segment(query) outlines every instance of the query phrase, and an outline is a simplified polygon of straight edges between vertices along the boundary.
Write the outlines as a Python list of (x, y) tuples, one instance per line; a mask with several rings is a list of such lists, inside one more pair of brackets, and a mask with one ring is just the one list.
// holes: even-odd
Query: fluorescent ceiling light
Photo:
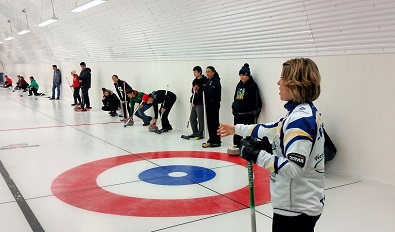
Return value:
[(23, 35), (29, 33), (31, 31), (28, 27), (27, 29), (21, 31), (16, 34)]
[(0, 41), (0, 45), (1, 44), (4, 42)]
[(15, 38), (11, 36), (4, 39), (6, 40), (7, 41), (14, 39)]
[(90, 1), (83, 4), (84, 5), (76, 6), (73, 10), (72, 8), (72, 12), (81, 12), (88, 9), (103, 3), (107, 1), (108, 0), (92, 0), (94, 1)]
[(59, 20), (56, 16), (51, 17), (53, 18), (48, 19), (48, 20), (43, 22), (38, 25), (38, 26), (43, 27), (53, 23)]

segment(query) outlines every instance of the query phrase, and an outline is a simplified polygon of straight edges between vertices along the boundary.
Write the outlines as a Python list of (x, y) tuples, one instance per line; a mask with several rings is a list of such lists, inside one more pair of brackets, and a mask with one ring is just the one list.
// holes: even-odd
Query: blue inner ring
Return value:
[[(142, 172), (138, 176), (140, 180), (153, 184), (162, 185), (188, 185), (200, 183), (208, 181), (212, 179), (216, 176), (216, 173), (210, 169), (198, 166), (186, 165), (167, 165), (169, 166), (164, 166), (148, 169)], [(180, 177), (168, 176), (173, 172), (183, 172), (187, 175)]]

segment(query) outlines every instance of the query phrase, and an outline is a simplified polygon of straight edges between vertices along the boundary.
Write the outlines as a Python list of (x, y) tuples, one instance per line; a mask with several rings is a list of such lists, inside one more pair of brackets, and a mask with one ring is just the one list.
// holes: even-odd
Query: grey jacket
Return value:
[(58, 69), (57, 68), (54, 72), (53, 77), (53, 83), (60, 84), (61, 84), (61, 71)]

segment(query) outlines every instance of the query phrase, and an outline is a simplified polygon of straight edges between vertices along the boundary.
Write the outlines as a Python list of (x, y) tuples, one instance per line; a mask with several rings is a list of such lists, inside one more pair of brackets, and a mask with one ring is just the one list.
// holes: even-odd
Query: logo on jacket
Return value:
[(295, 163), (301, 167), (303, 168), (305, 164), (305, 157), (299, 154), (298, 154), (292, 153), (294, 154), (290, 154), (287, 156), (288, 160), (289, 160)]
[(237, 91), (236, 96), (236, 100), (243, 100), (244, 98), (245, 92), (245, 88), (239, 88)]

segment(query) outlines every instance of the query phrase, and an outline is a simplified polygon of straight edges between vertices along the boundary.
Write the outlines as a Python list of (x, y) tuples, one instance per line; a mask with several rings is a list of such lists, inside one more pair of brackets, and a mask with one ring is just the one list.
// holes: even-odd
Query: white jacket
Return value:
[(287, 216), (296, 216), (304, 213), (310, 216), (316, 216), (322, 213), (325, 199), (324, 192), (324, 142), (323, 125), (321, 122), (320, 115), (315, 106), (311, 103), (306, 103), (300, 104), (289, 101), (284, 106), (288, 111), (287, 116), (274, 123), (251, 125), (236, 125), (235, 130), (236, 134), (243, 136), (251, 136), (254, 138), (262, 138), (266, 136), (269, 140), (273, 147), (273, 155), (262, 150), (258, 155), (257, 164), (271, 172), (271, 192), (272, 206), (275, 213)]

